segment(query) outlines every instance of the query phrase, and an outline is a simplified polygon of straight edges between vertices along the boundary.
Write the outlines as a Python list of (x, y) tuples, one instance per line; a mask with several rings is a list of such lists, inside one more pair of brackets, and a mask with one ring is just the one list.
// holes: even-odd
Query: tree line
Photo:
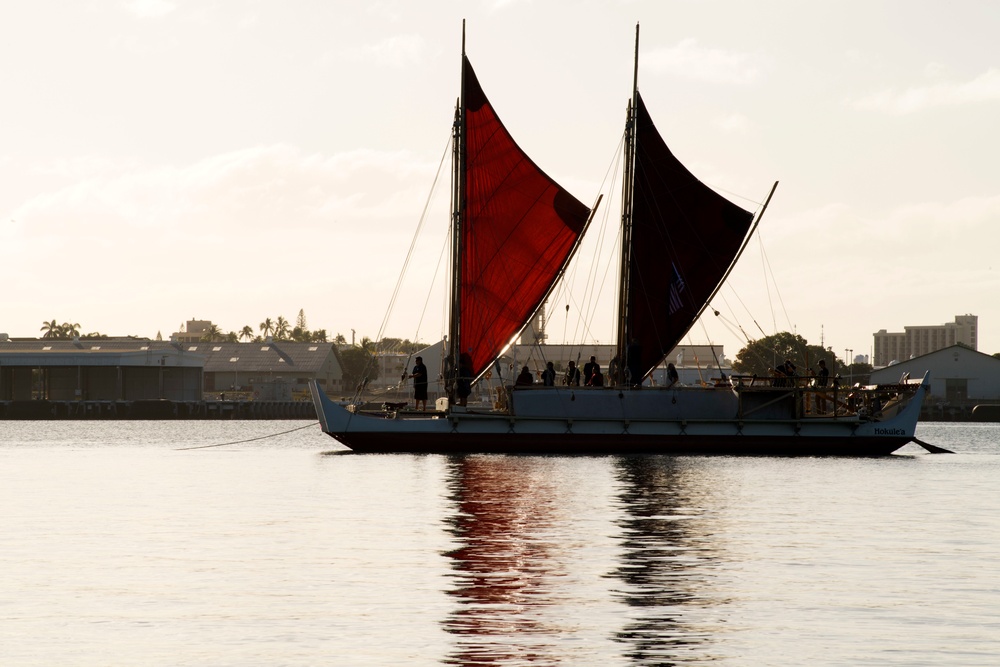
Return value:
[(53, 320), (44, 322), (40, 330), (43, 332), (42, 339), (70, 340), (76, 338), (92, 339), (99, 338), (107, 338), (109, 336), (96, 332), (85, 334), (80, 334), (80, 324), (67, 322), (61, 323), (54, 319)]
[(733, 372), (739, 375), (769, 377), (773, 369), (787, 359), (797, 367), (799, 375), (809, 375), (817, 368), (819, 360), (824, 360), (832, 376), (850, 377), (854, 382), (866, 384), (873, 369), (871, 364), (838, 359), (832, 350), (818, 345), (811, 345), (800, 335), (788, 332), (782, 332), (758, 339), (749, 343), (737, 353), (732, 364)]

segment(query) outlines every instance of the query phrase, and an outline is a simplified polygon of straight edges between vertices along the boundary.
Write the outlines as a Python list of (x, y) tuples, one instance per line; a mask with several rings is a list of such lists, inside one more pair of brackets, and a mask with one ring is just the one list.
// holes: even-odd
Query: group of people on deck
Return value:
[[(403, 380), (413, 379), (415, 409), (426, 411), (427, 406), (429, 378), (427, 368), (421, 356), (417, 356), (411, 374), (403, 373)], [(458, 374), (455, 384), (455, 393), (458, 405), (465, 406), (471, 393), (472, 377), (472, 359), (466, 352), (460, 355)]]
[[(605, 376), (595, 356), (591, 356), (589, 362), (583, 365), (582, 372), (574, 360), (569, 361), (561, 379), (560, 385), (574, 387), (584, 386), (591, 387), (602, 387), (606, 384)], [(428, 371), (421, 357), (417, 357), (411, 373), (404, 372), (403, 379), (413, 379), (413, 384), (415, 406), (417, 410), (426, 410), (428, 395)], [(539, 374), (537, 383), (535, 375), (527, 365), (523, 366), (514, 382), (515, 386), (531, 386), (539, 383), (544, 386), (556, 386), (558, 378), (554, 363), (550, 360)], [(466, 405), (468, 397), (471, 393), (471, 361), (465, 353), (460, 358), (458, 378), (456, 385), (456, 396), (458, 405)], [(668, 387), (678, 383), (677, 371), (671, 362), (667, 371)], [(617, 359), (612, 361), (612, 367), (616, 364)]]
[[(567, 386), (584, 386), (599, 387), (605, 385), (605, 377), (595, 356), (591, 356), (589, 362), (584, 364), (582, 372), (572, 360), (568, 362), (568, 366), (561, 380), (561, 384)], [(416, 362), (410, 374), (404, 373), (404, 379), (413, 379), (415, 406), (417, 410), (425, 410), (428, 394), (428, 373), (421, 357), (416, 357)], [(471, 361), (467, 355), (461, 355), (456, 392), (458, 405), (466, 405), (468, 397), (471, 393)], [(772, 386), (796, 386), (797, 367), (789, 358), (772, 370)], [(831, 378), (825, 360), (819, 360), (817, 370), (809, 369), (809, 375), (814, 377), (813, 385), (818, 388), (830, 386)], [(539, 381), (544, 386), (555, 386), (557, 381), (557, 372), (551, 360), (539, 374)], [(526, 364), (514, 381), (515, 386), (530, 386), (536, 384), (535, 376)], [(672, 362), (667, 367), (667, 387), (679, 384), (678, 373)], [(820, 393), (816, 398), (817, 408), (820, 413), (825, 412), (827, 399)], [(833, 386), (837, 386), (837, 378), (833, 378)]]
[[(797, 373), (797, 367), (790, 359), (786, 359), (783, 364), (779, 365), (772, 370), (772, 386), (795, 386), (796, 383), (794, 378), (799, 377)], [(814, 378), (814, 384), (818, 387), (824, 387), (828, 385), (830, 380), (830, 372), (826, 365), (826, 361), (821, 359), (818, 363), (818, 370), (808, 369), (810, 377)]]
[[(797, 385), (798, 374), (796, 365), (790, 359), (786, 359), (784, 363), (779, 365), (772, 370), (772, 386), (779, 387), (792, 387)], [(830, 371), (825, 361), (821, 359), (818, 363), (818, 370), (809, 368), (807, 377), (815, 388), (823, 390), (829, 386), (835, 388), (839, 386), (839, 376), (832, 378), (832, 385)], [(825, 414), (827, 410), (828, 399), (824, 391), (820, 391), (815, 394), (816, 413)]]
[[(589, 362), (584, 365), (582, 374), (574, 361), (569, 361), (567, 369), (562, 378), (562, 384), (569, 386), (604, 386), (604, 376), (595, 356), (591, 356)], [(557, 374), (553, 362), (548, 361), (544, 370), (540, 374), (540, 381), (543, 386), (555, 386)], [(529, 367), (524, 365), (515, 381), (515, 386), (529, 386), (535, 384), (535, 379)]]

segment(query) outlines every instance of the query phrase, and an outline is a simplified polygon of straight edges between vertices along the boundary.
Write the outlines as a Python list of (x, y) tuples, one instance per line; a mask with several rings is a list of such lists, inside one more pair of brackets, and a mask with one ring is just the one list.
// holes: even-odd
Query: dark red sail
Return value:
[(627, 331), (632, 352), (639, 352), (641, 363), (636, 365), (647, 373), (660, 363), (688, 331), (724, 276), (739, 250), (752, 222), (753, 215), (725, 199), (702, 183), (682, 165), (670, 151), (655, 127), (640, 96), (636, 93), (635, 157), (632, 216), (632, 257)]
[(463, 58), (465, 108), (464, 147), (464, 212), (460, 227), (462, 254), (461, 260), (459, 350), (471, 356), (473, 375), (478, 376), (522, 328), (544, 299), (575, 247), (588, 219), (589, 209), (547, 176), (515, 143), (484, 94), (468, 59)]

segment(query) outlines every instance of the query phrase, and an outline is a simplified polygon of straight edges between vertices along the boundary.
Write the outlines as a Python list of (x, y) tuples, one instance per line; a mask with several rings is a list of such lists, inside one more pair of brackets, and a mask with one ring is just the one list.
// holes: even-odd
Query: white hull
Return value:
[(816, 455), (886, 455), (912, 441), (924, 394), (929, 386), (926, 376), (918, 388), (914, 386), (888, 418), (868, 419), (857, 414), (820, 416), (810, 413), (803, 394), (793, 390), (771, 389), (740, 392), (731, 388), (648, 388), (638, 389), (546, 387), (511, 391), (512, 408), (510, 412), (454, 407), (446, 412), (388, 411), (384, 413), (355, 413), (332, 402), (314, 385), (313, 396), (323, 430), (357, 452), (411, 452), (434, 453), (481, 452), (585, 454), (674, 453)]

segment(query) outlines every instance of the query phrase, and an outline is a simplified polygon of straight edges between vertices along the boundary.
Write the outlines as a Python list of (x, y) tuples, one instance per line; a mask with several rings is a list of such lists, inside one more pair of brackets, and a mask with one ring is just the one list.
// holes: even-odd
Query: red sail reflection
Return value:
[(462, 604), (444, 623), (446, 631), (462, 636), (448, 662), (454, 664), (555, 664), (562, 661), (554, 652), (550, 641), (564, 631), (555, 615), (545, 613), (545, 607), (556, 606), (555, 580), (564, 575), (559, 543), (552, 535), (552, 529), (565, 520), (549, 470), (542, 459), (492, 456), (457, 457), (450, 462), (451, 497), (457, 509), (450, 521), (452, 531), (463, 546), (449, 553), (458, 581), (452, 592)]

